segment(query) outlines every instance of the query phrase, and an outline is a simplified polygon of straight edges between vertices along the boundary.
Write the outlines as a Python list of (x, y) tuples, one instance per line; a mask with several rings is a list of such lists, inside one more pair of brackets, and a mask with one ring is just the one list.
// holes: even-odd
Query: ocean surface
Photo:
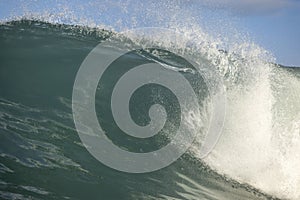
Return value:
[[(237, 53), (224, 51), (212, 44), (204, 44), (198, 49), (189, 48), (189, 44), (175, 44), (173, 48), (190, 52), (195, 60), (201, 63), (205, 58), (222, 76), (227, 95), (226, 116), (222, 134), (215, 148), (206, 158), (199, 158), (199, 152), (202, 132), (198, 133), (199, 137), (185, 154), (172, 164), (157, 171), (147, 173), (135, 174), (117, 171), (103, 164), (94, 158), (83, 145), (75, 128), (72, 110), (72, 93), (75, 78), (80, 66), (86, 57), (95, 46), (115, 35), (114, 31), (84, 26), (66, 25), (26, 19), (1, 23), (0, 28), (0, 199), (119, 199), (197, 199), (217, 200), (300, 199), (300, 103), (300, 68), (290, 68), (263, 61), (264, 51), (251, 44), (243, 44), (236, 47)], [(150, 119), (145, 114), (153, 103), (159, 103), (164, 106), (169, 115), (162, 135), (149, 140), (139, 140), (125, 135), (116, 125), (109, 110), (110, 103), (106, 96), (112, 88), (110, 76), (125, 72), (122, 63), (111, 70), (109, 78), (101, 80), (103, 88), (98, 85), (95, 105), (98, 117), (113, 142), (117, 145), (134, 152), (148, 152), (163, 146), (169, 141), (179, 122), (177, 115), (180, 110), (177, 100), (169, 91), (162, 87), (150, 88), (144, 87), (129, 103), (133, 118), (139, 125), (146, 125)], [(155, 60), (168, 66), (161, 70), (175, 70), (194, 81), (199, 91), (199, 102), (203, 109), (203, 113), (209, 115), (206, 101), (209, 97), (207, 88), (202, 88), (202, 82), (179, 56), (161, 51), (155, 58), (151, 57), (134, 55), (124, 58), (124, 63), (137, 62), (142, 59)], [(209, 117), (204, 115), (203, 120)]]

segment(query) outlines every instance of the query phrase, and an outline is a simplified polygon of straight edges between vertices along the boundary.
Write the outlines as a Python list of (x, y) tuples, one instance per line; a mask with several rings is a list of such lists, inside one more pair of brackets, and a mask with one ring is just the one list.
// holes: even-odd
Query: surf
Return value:
[[(300, 175), (298, 171), (300, 164), (300, 137), (299, 133), (300, 107), (297, 102), (300, 92), (299, 72), (297, 68), (290, 69), (274, 64), (274, 58), (265, 50), (254, 43), (248, 41), (236, 42), (224, 51), (219, 50), (225, 46), (222, 42), (206, 33), (198, 26), (188, 27), (176, 24), (170, 27), (184, 34), (188, 41), (178, 41), (173, 48), (182, 51), (188, 51), (200, 64), (202, 57), (208, 60), (223, 77), (227, 96), (227, 112), (222, 135), (214, 150), (204, 159), (198, 158), (201, 141), (201, 137), (193, 144), (188, 153), (176, 163), (168, 168), (150, 176), (144, 175), (140, 178), (128, 175), (121, 175), (121, 178), (114, 177), (118, 185), (126, 184), (125, 191), (118, 191), (123, 195), (133, 187), (137, 192), (127, 193), (127, 198), (194, 198), (205, 197), (211, 199), (238, 198), (265, 199), (276, 198), (299, 199)], [(51, 168), (67, 172), (67, 177), (71, 177), (73, 169), (76, 175), (72, 180), (83, 187), (84, 194), (88, 194), (89, 188), (80, 184), (85, 181), (90, 185), (109, 187), (101, 182), (101, 178), (92, 177), (99, 174), (106, 180), (113, 176), (111, 170), (98, 165), (84, 150), (74, 129), (70, 108), (72, 86), (78, 67), (87, 54), (100, 42), (112, 36), (117, 31), (87, 25), (83, 26), (52, 23), (34, 19), (22, 19), (24, 20), (6, 22), (0, 26), (1, 56), (1, 105), (2, 136), (1, 151), (4, 176), (3, 183), (12, 193), (2, 192), (2, 197), (7, 199), (10, 195), (37, 196), (46, 195), (45, 198), (68, 196), (80, 198), (80, 194), (72, 194), (67, 191), (62, 191), (53, 185), (48, 186), (37, 180), (34, 185), (37, 189), (31, 190), (29, 195), (21, 184), (13, 175), (17, 170), (12, 168), (15, 163), (26, 173), (30, 167), (42, 170)], [(174, 70), (182, 73), (193, 72), (181, 63), (171, 63), (165, 58), (159, 55), (151, 58), (168, 70)], [(152, 187), (136, 187), (133, 183), (141, 179)], [(14, 152), (7, 144), (26, 150), (22, 153)], [(167, 46), (175, 45), (163, 39), (154, 38)], [(165, 190), (157, 187), (156, 182), (161, 186), (167, 183), (171, 186)], [(96, 188), (92, 191), (96, 196), (105, 192)], [(88, 157), (79, 160), (74, 153)], [(160, 176), (170, 177), (160, 183)], [(36, 192), (43, 188), (49, 192)], [(108, 185), (115, 187), (111, 180)], [(123, 183), (122, 177), (128, 180)], [(48, 180), (55, 181), (45, 175)], [(16, 185), (18, 189), (14, 189), (12, 185)], [(210, 78), (214, 80), (213, 73)], [(218, 187), (225, 190), (221, 192)]]

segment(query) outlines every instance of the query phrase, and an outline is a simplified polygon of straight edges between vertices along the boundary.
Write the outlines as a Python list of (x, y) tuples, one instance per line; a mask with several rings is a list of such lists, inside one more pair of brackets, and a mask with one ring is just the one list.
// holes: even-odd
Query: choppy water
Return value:
[[(31, 20), (11, 21), (0, 26), (0, 155), (0, 199), (223, 199), (300, 199), (300, 137), (299, 133), (300, 109), (298, 102), (300, 91), (300, 70), (281, 67), (261, 61), (261, 50), (246, 43), (235, 48), (245, 54), (224, 53), (213, 46), (203, 45), (197, 50), (199, 57), (193, 57), (200, 62), (204, 57), (212, 63), (224, 78), (228, 101), (227, 110), (223, 133), (216, 147), (210, 155), (204, 159), (199, 158), (200, 141), (196, 141), (184, 155), (170, 166), (154, 172), (143, 174), (132, 174), (116, 171), (100, 163), (84, 148), (75, 128), (72, 112), (72, 90), (77, 71), (88, 53), (99, 43), (109, 38), (114, 34), (110, 31), (85, 27), (54, 24)], [(136, 96), (135, 106), (131, 107), (136, 115), (142, 114), (148, 110), (150, 103), (172, 101), (165, 105), (170, 114), (169, 125), (165, 127), (167, 134), (145, 143), (123, 136), (115, 126), (108, 113), (100, 111), (108, 107), (106, 100), (96, 97), (96, 109), (101, 113), (100, 118), (105, 125), (107, 130), (116, 133), (110, 137), (119, 145), (136, 152), (149, 151), (154, 148), (158, 148), (166, 143), (178, 121), (175, 115), (179, 108), (169, 94), (161, 88), (154, 90), (145, 88), (144, 92)], [(159, 58), (164, 62), (173, 62), (170, 70), (176, 69), (187, 76), (193, 76), (188, 69), (183, 71), (184, 64), (174, 56), (169, 54)], [(188, 50), (187, 43), (173, 47)], [(206, 97), (208, 92), (203, 89), (200, 97)], [(136, 119), (142, 125), (148, 118)], [(120, 69), (116, 68), (112, 73), (118, 73)], [(205, 100), (199, 99), (205, 108)], [(129, 59), (142, 59), (133, 57)], [(160, 95), (166, 93), (166, 97)], [(148, 98), (148, 103), (144, 103)]]

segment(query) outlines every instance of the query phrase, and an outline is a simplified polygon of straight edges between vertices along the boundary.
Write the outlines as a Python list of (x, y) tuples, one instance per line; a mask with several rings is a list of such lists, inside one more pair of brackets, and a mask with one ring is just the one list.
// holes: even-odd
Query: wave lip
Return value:
[[(151, 29), (149, 28), (144, 30), (140, 29), (130, 31), (129, 35), (135, 34), (137, 31), (139, 40), (148, 40), (144, 43), (133, 43), (128, 39), (111, 38), (95, 47), (83, 62), (77, 74), (73, 90), (72, 102), (75, 124), (82, 142), (88, 147), (88, 151), (98, 160), (108, 166), (118, 170), (133, 173), (140, 173), (149, 172), (163, 168), (176, 161), (182, 154), (186, 152), (201, 129), (201, 121), (199, 101), (197, 90), (202, 89), (196, 87), (196, 84), (190, 81), (183, 75), (173, 70), (161, 70), (161, 62), (149, 57), (142, 63), (136, 63), (140, 58), (135, 56), (132, 52), (136, 51), (141, 52), (154, 51), (152, 52), (164, 51), (168, 52), (174, 50), (162, 45), (157, 46), (150, 32), (155, 33), (154, 37), (164, 35), (170, 38), (182, 39), (177, 33), (164, 29)], [(122, 64), (114, 68), (120, 72), (123, 62), (136, 68), (130, 68), (123, 72), (125, 75), (114, 78), (110, 74), (110, 79), (116, 83), (112, 83), (113, 91), (110, 93), (101, 92), (109, 96), (108, 99), (111, 104), (111, 113), (117, 126), (127, 134), (137, 138), (145, 138), (152, 137), (164, 127), (168, 115), (164, 109), (158, 103), (149, 108), (150, 123), (143, 127), (139, 126), (131, 122), (132, 114), (128, 112), (131, 96), (140, 88), (150, 84), (158, 84), (170, 90), (175, 96), (180, 106), (180, 112), (181, 114), (178, 129), (169, 144), (153, 152), (141, 153), (133, 153), (122, 149), (113, 145), (110, 141), (106, 142), (106, 135), (108, 131), (101, 128), (97, 122), (94, 95), (96, 93), (98, 84), (107, 85), (108, 80), (103, 78), (113, 65), (118, 63)], [(214, 95), (219, 95), (213, 99), (213, 113), (210, 127), (203, 143), (203, 156), (207, 155), (215, 145), (218, 138), (221, 133), (225, 112), (225, 102), (224, 91), (218, 92), (214, 91)], [(190, 65), (190, 69), (194, 71), (198, 69), (192, 65), (188, 58), (186, 62)], [(210, 88), (207, 90), (212, 91), (216, 86), (207, 85), (205, 80), (201, 81)], [(97, 138), (95, 134), (97, 131), (101, 133), (97, 144), (96, 142)], [(202, 75), (197, 72), (197, 79)], [(162, 66), (166, 69), (165, 61)], [(222, 85), (218, 89), (224, 89)], [(218, 114), (216, 114), (215, 108), (217, 108)], [(113, 153), (108, 156), (107, 152)], [(145, 35), (150, 36), (149, 40)], [(143, 55), (140, 52), (137, 56)], [(130, 62), (130, 58), (135, 59)], [(101, 65), (98, 63), (101, 59)], [(194, 77), (194, 82), (197, 81)]]

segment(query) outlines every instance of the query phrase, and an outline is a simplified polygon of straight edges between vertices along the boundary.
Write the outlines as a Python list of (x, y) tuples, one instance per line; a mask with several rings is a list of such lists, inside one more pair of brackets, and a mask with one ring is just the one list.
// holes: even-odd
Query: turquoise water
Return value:
[[(260, 174), (260, 167), (256, 167), (256, 149), (249, 153), (239, 145), (232, 135), (225, 135), (235, 131), (230, 122), (225, 123), (225, 132), (212, 155), (204, 160), (197, 158), (197, 145), (168, 167), (153, 172), (142, 174), (133, 174), (117, 171), (104, 165), (93, 157), (82, 144), (75, 127), (72, 112), (72, 90), (77, 71), (88, 53), (100, 42), (111, 37), (113, 33), (111, 31), (74, 26), (54, 24), (38, 21), (23, 20), (10, 22), (0, 25), (0, 153), (0, 199), (211, 199), (267, 199), (288, 198), (297, 199), (298, 190), (284, 190), (291, 193), (284, 193), (279, 189), (270, 185), (266, 180), (269, 176), (257, 178)], [(108, 113), (102, 111), (109, 107), (106, 97), (102, 98), (96, 95), (96, 108), (98, 116), (108, 131), (114, 132), (110, 139), (120, 146), (136, 152), (144, 152), (159, 148), (167, 143), (178, 123), (177, 113), (181, 110), (171, 94), (161, 86), (154, 89), (146, 88), (135, 96), (131, 104), (133, 115), (143, 116), (134, 120), (139, 124), (144, 125), (149, 119), (143, 115), (153, 103), (161, 103), (166, 107), (169, 117), (163, 133), (168, 133), (148, 141), (140, 141), (124, 135), (119, 131)], [(299, 90), (299, 69), (281, 69), (272, 64), (270, 79), (276, 105), (273, 109), (278, 111), (273, 126), (282, 127), (278, 124), (285, 124), (288, 115), (291, 119), (296, 119), (298, 107), (295, 102), (298, 96), (295, 88)], [(252, 70), (239, 72), (231, 76), (232, 71), (227, 71), (224, 75), (229, 97), (229, 106), (236, 105), (237, 93), (242, 93), (240, 88), (251, 91), (250, 82)], [(278, 142), (275, 132), (271, 141), (275, 141), (271, 146), (278, 145), (276, 149), (285, 149), (288, 153), (287, 142)], [(168, 53), (167, 59), (175, 61), (178, 69), (186, 64), (174, 55)], [(296, 185), (298, 180), (297, 174), (293, 179), (282, 177), (270, 181), (285, 185), (284, 180), (293, 180)], [(198, 81), (196, 87), (202, 87), (200, 78), (189, 73), (181, 72), (186, 76)], [(206, 106), (202, 98), (208, 96), (207, 91), (204, 87), (199, 94), (199, 102)], [(224, 151), (225, 147), (241, 154), (230, 158)], [(298, 166), (296, 161), (283, 154), (282, 159), (284, 163), (296, 163), (292, 166)], [(249, 133), (244, 145), (253, 145)], [(242, 124), (240, 131), (248, 132), (241, 120), (234, 122)], [(235, 111), (229, 110), (229, 116), (241, 116)], [(252, 168), (245, 176), (242, 166)], [(257, 143), (257, 149), (270, 143)], [(128, 60), (147, 59), (132, 56)], [(285, 76), (285, 85), (277, 86)], [(120, 69), (116, 68), (110, 73), (119, 73)], [(254, 160), (254, 166), (248, 162), (243, 160)], [(109, 85), (110, 78), (102, 83)], [(271, 160), (267, 153), (264, 160)], [(283, 103), (294, 104), (292, 108)], [(284, 99), (289, 91), (289, 100)], [(282, 101), (275, 100), (281, 95)], [(282, 133), (281, 137), (291, 138)], [(249, 115), (245, 115), (245, 120), (249, 120)], [(277, 166), (265, 164), (271, 168)], [(299, 130), (295, 127), (289, 131)], [(244, 114), (250, 110), (243, 110)], [(255, 102), (259, 106), (261, 102)], [(265, 117), (258, 120), (263, 121)]]

